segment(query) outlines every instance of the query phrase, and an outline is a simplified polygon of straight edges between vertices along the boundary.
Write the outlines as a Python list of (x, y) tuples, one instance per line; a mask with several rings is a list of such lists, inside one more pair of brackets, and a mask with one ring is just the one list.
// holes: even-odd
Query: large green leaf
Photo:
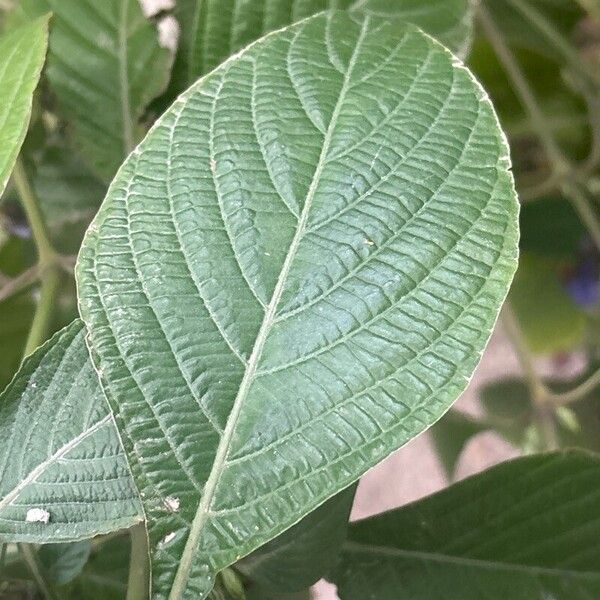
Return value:
[(379, 0), (178, 0), (177, 5), (182, 32), (176, 67), (181, 84), (185, 87), (220, 64), (224, 60), (248, 44), (265, 34), (330, 8), (341, 8), (368, 13), (398, 17), (415, 24), (436, 37), (455, 52), (464, 55), (469, 45), (472, 26), (472, 6), (470, 0)]
[(139, 140), (143, 132), (140, 120), (148, 103), (163, 91), (169, 78), (173, 53), (159, 45), (156, 29), (145, 17), (137, 0), (22, 0), (12, 17), (13, 22), (25, 21), (45, 10), (54, 12), (47, 73), (50, 85), (57, 97), (60, 109), (72, 128), (75, 140), (98, 173), (108, 179), (112, 177), (123, 160)]
[(76, 321), (27, 358), (9, 386), (0, 396), (0, 438), (4, 441), (0, 447), (0, 539), (4, 541), (24, 541), (35, 542), (76, 540), (130, 526), (140, 518), (141, 509), (115, 427), (85, 348), (83, 323)]
[(78, 263), (80, 309), (88, 327), (90, 346), (144, 502), (149, 527), (155, 598), (204, 597), (211, 587), (214, 573), (275, 537), (438, 419), (465, 387), (487, 341), (516, 266), (517, 206), (505, 141), (489, 101), (468, 71), (434, 39), (391, 19), (354, 18), (342, 11), (314, 17), (264, 38), (196, 84), (176, 102), (122, 167), (85, 239)]
[(557, 600), (587, 600), (600, 597), (600, 565), (597, 548), (600, 531), (600, 505), (597, 500), (600, 481), (600, 462), (596, 456), (573, 452), (562, 454), (532, 456), (506, 463), (451, 487), (433, 496), (402, 508), (352, 525), (341, 564), (334, 577), (341, 600), (363, 600), (368, 597), (380, 600), (504, 600), (552, 599)]
[(25, 137), (31, 116), (33, 94), (39, 80), (46, 53), (48, 33), (48, 16), (43, 16), (0, 37), (0, 196), (3, 193)]

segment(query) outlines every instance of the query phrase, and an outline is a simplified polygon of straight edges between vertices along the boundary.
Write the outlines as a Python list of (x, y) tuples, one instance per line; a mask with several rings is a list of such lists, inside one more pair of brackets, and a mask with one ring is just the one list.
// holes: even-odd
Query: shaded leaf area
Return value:
[(130, 526), (138, 520), (141, 510), (116, 430), (85, 347), (83, 323), (76, 321), (51, 339), (25, 360), (17, 375), (0, 397), (0, 436), (4, 441), (0, 449), (0, 537), (2, 541), (24, 541), (37, 543), (76, 540)]
[(348, 521), (357, 486), (353, 485), (326, 502), (284, 533), (236, 564), (236, 569), (245, 575), (265, 596), (299, 592), (309, 587), (328, 573), (337, 561), (342, 545), (346, 538)]
[(598, 543), (600, 463), (596, 456), (575, 452), (532, 456), (505, 463), (418, 502), (352, 525), (341, 565), (334, 578), (341, 600), (376, 598), (380, 600), (411, 600), (418, 597), (436, 600), (456, 600), (552, 598), (556, 600), (587, 600), (600, 595), (600, 564), (598, 558)]
[[(284, 531), (439, 418), (463, 390), (489, 336), (516, 265), (517, 207), (505, 143), (489, 101), (468, 71), (428, 35), (391, 20), (335, 12), (310, 19), (265, 38), (211, 73), (178, 99), (122, 167), (85, 239), (78, 265), (80, 305), (90, 336), (91, 348), (148, 516), (155, 597), (206, 597), (216, 573)], [(165, 513), (168, 498), (179, 500), (179, 510)]]
[(33, 92), (37, 86), (46, 55), (48, 32), (48, 16), (43, 16), (0, 37), (0, 197), (3, 193), (25, 137), (31, 116)]
[(207, 73), (248, 44), (268, 33), (328, 9), (347, 9), (375, 15), (397, 17), (415, 24), (436, 37), (454, 51), (464, 56), (470, 41), (472, 25), (472, 8), (468, 0), (435, 0), (424, 3), (419, 0), (252, 0), (178, 0), (177, 13), (182, 30), (179, 49), (176, 60), (172, 85), (175, 95), (201, 76)]
[(169, 80), (172, 56), (169, 50), (160, 46), (154, 25), (147, 20), (137, 0), (22, 0), (11, 15), (11, 24), (25, 22), (45, 11), (52, 11), (53, 15), (47, 75), (51, 89), (56, 96), (61, 114), (68, 120), (75, 141), (89, 162), (101, 177), (110, 180), (123, 160), (141, 138), (145, 129), (141, 121), (148, 103), (163, 91)]

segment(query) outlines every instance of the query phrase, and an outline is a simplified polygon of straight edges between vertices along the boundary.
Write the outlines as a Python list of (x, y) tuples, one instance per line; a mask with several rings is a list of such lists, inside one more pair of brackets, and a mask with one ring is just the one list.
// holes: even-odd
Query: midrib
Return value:
[(183, 596), (200, 539), (221, 475), (244, 401), (249, 391), (280, 301), (283, 293), (289, 272), (305, 230), (311, 207), (330, 146), (336, 123), (341, 111), (360, 49), (368, 29), (369, 16), (364, 21), (346, 72), (339, 96), (323, 141), (323, 145), (298, 223), (297, 228), (279, 275), (271, 300), (268, 305), (234, 403), (216, 453), (214, 462), (195, 516), (191, 526), (190, 531), (169, 596), (169, 600), (180, 600)]
[(356, 542), (345, 542), (343, 552), (363, 554), (374, 554), (394, 558), (410, 558), (428, 562), (457, 566), (491, 570), (507, 570), (536, 575), (544, 574), (548, 575), (593, 578), (600, 578), (600, 573), (539, 566), (523, 565), (506, 562), (458, 556), (423, 551), (407, 550), (385, 546), (381, 546)]

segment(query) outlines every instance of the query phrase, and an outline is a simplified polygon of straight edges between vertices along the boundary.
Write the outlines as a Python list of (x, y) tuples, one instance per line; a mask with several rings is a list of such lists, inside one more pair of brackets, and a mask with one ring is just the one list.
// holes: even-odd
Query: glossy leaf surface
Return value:
[(546, 598), (557, 600), (587, 600), (600, 595), (600, 563), (597, 552), (600, 509), (597, 498), (600, 481), (600, 462), (594, 455), (572, 453), (532, 456), (506, 463), (455, 485), (435, 495), (400, 509), (352, 525), (341, 565), (335, 578), (341, 600), (363, 600), (370, 597), (379, 600), (412, 600), (419, 597), (434, 600), (503, 600), (528, 600)]
[(0, 438), (4, 441), (0, 447), (0, 540), (5, 541), (24, 541), (37, 543), (76, 540), (130, 526), (138, 520), (141, 510), (116, 430), (85, 347), (83, 323), (77, 321), (60, 332), (25, 360), (21, 368), (9, 386), (0, 396)]
[(285, 530), (438, 419), (462, 391), (486, 343), (516, 266), (517, 208), (506, 145), (489, 101), (470, 74), (447, 50), (416, 29), (389, 19), (359, 18), (338, 11), (309, 19), (256, 43), (192, 87), (167, 112), (122, 167), (84, 241), (78, 264), (80, 307), (89, 332), (89, 344), (121, 434), (149, 522), (155, 597), (206, 597), (216, 573)]
[(33, 94), (37, 86), (46, 54), (48, 31), (48, 16), (43, 16), (0, 37), (0, 197), (5, 188), (25, 137), (31, 116)]

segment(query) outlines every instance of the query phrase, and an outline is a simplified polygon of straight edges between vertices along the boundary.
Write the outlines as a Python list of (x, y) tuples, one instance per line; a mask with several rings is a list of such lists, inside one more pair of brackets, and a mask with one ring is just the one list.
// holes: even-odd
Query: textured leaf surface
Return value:
[[(517, 207), (505, 143), (489, 101), (464, 67), (430, 37), (389, 19), (354, 20), (345, 12), (314, 17), (262, 40), (196, 84), (176, 102), (122, 167), (84, 241), (78, 264), (80, 307), (90, 334), (89, 343), (123, 439), (149, 522), (155, 596), (205, 597), (215, 573), (282, 532), (440, 417), (463, 389), (488, 338), (515, 267)], [(169, 498), (178, 500), (178, 511), (168, 511)]]
[(127, 154), (131, 151), (142, 135), (142, 129), (139, 122), (148, 103), (162, 92), (168, 81), (172, 59), (171, 52), (159, 45), (156, 29), (145, 17), (137, 0), (22, 0), (13, 17), (14, 22), (25, 21), (43, 10), (51, 10), (53, 14), (47, 75), (52, 89), (57, 97), (61, 111), (72, 127), (76, 142), (99, 174), (108, 179), (112, 177)]
[(453, 486), (435, 495), (400, 509), (352, 525), (341, 565), (335, 577), (341, 600), (363, 600), (370, 597), (379, 600), (482, 600), (530, 600), (534, 599), (583, 600), (600, 597), (600, 564), (598, 550), (600, 506), (597, 500), (600, 483), (600, 461), (594, 456), (582, 452), (528, 457), (509, 462)]
[(35, 542), (76, 540), (130, 526), (138, 519), (141, 509), (111, 416), (85, 347), (83, 323), (76, 321), (27, 358), (11, 383), (0, 397), (0, 479), (0, 538), (4, 541), (22, 541)]
[(48, 31), (48, 17), (43, 17), (0, 37), (0, 196), (3, 193), (27, 131), (31, 115), (33, 92), (37, 86), (46, 54)]
[(472, 25), (472, 12), (469, 0), (379, 0), (178, 0), (178, 6), (182, 35), (177, 67), (184, 72), (183, 81), (189, 84), (216, 67), (235, 52), (269, 32), (286, 26), (327, 9), (336, 8), (383, 16), (393, 16), (415, 24), (436, 37), (459, 55), (464, 55), (469, 44)]

